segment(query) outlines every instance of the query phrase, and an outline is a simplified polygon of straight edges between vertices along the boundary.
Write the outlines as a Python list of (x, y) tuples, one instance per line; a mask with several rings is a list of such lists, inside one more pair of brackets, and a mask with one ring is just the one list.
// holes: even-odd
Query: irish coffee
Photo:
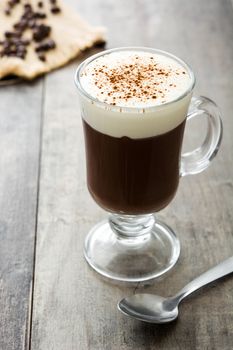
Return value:
[[(194, 97), (188, 114), (192, 92), (195, 84), (195, 78), (191, 68), (178, 58), (170, 54), (156, 49), (129, 47), (104, 51), (85, 60), (78, 68), (75, 75), (75, 81), (78, 88), (85, 140), (87, 175), (87, 182), (89, 191), (96, 202), (110, 213), (107, 220), (100, 222), (91, 229), (85, 240), (84, 255), (90, 266), (105, 277), (120, 281), (131, 282), (144, 282), (161, 276), (173, 267), (179, 257), (180, 243), (171, 227), (157, 219), (155, 213), (168, 205), (176, 193), (180, 177), (198, 173), (207, 168), (217, 152), (221, 141), (222, 126), (218, 108), (210, 99), (203, 97)], [(204, 143), (191, 152), (181, 155), (183, 137), (186, 121), (196, 117), (208, 118), (208, 127)]]
[(191, 93), (185, 94), (191, 82), (188, 70), (176, 60), (161, 54), (152, 54), (148, 52), (126, 51), (107, 54), (93, 60), (83, 68), (80, 81), (87, 96), (82, 96), (82, 114), (86, 148), (87, 181), (89, 190), (95, 201), (106, 210), (116, 213), (133, 214), (142, 214), (156, 212), (167, 206), (174, 196), (178, 187), (180, 171), (180, 157), (187, 110), (190, 102)]

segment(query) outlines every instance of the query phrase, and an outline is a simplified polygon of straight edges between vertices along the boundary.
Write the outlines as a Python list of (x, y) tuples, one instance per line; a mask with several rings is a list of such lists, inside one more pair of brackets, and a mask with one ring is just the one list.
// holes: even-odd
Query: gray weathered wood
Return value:
[[(84, 260), (82, 250), (86, 233), (98, 221), (106, 215), (90, 198), (85, 185), (84, 148), (78, 100), (72, 80), (77, 61), (65, 68), (51, 74), (46, 79), (45, 116), (43, 139), (38, 221), (32, 338), (31, 350), (73, 350), (166, 349), (232, 349), (233, 335), (233, 280), (229, 278), (193, 298), (182, 305), (180, 319), (171, 325), (159, 326), (145, 324), (126, 318), (117, 311), (116, 304), (120, 298), (133, 292), (133, 288), (107, 283), (90, 270)], [(184, 58), (193, 66), (198, 82), (196, 91), (212, 98), (219, 104), (222, 110), (225, 129), (224, 141), (219, 156), (208, 171), (200, 175), (182, 179), (178, 193), (172, 204), (159, 215), (178, 232), (182, 246), (181, 257), (175, 269), (164, 279), (150, 286), (146, 286), (144, 290), (167, 295), (179, 289), (188, 281), (214, 264), (233, 254), (233, 205), (232, 200), (233, 190), (232, 147), (233, 120), (231, 116), (233, 108), (232, 94), (233, 90), (233, 15), (230, 1), (213, 0), (209, 1), (162, 0), (156, 1), (121, 1), (88, 0), (76, 3), (70, 0), (90, 21), (107, 25), (109, 38), (108, 46), (141, 45), (156, 47), (170, 51)], [(197, 136), (198, 130), (186, 130), (191, 142)]]
[(20, 350), (25, 348), (27, 339), (27, 326), (30, 320), (31, 294), (31, 285), (33, 272), (34, 249), (37, 195), (40, 141), (40, 128), (42, 97), (42, 81), (38, 81), (33, 84), (23, 84), (0, 88), (0, 148), (1, 152), (0, 161), (0, 350)]

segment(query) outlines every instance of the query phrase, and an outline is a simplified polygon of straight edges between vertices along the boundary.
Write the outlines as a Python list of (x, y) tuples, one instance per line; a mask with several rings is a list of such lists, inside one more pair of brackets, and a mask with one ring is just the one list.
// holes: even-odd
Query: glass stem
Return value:
[(153, 226), (155, 222), (155, 218), (153, 214), (139, 215), (133, 215), (115, 214), (111, 214), (109, 218), (109, 223), (112, 229), (119, 239), (135, 239), (135, 238), (144, 236), (149, 235)]

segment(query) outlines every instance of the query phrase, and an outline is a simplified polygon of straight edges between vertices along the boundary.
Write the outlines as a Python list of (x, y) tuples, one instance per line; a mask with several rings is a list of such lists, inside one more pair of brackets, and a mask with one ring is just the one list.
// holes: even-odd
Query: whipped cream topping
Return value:
[[(121, 49), (105, 51), (91, 61), (83, 62), (77, 72), (79, 78), (77, 84), (80, 94), (79, 93), (82, 114), (82, 118), (95, 130), (113, 137), (128, 137), (133, 139), (151, 137), (163, 134), (175, 128), (185, 120), (188, 110), (192, 94), (192, 89), (194, 85), (194, 78), (192, 73), (186, 65), (171, 55), (161, 52), (140, 48), (133, 50)], [(83, 89), (88, 95), (92, 98), (87, 98), (87, 94), (83, 94)], [(100, 102), (106, 102), (102, 105)]]
[(91, 62), (84, 68), (81, 74), (80, 82), (84, 90), (94, 98), (110, 105), (114, 105), (124, 107), (136, 107), (140, 108), (159, 105), (175, 100), (187, 90), (191, 83), (191, 78), (187, 69), (174, 59), (163, 54), (144, 51), (131, 51), (123, 50), (104, 54)]

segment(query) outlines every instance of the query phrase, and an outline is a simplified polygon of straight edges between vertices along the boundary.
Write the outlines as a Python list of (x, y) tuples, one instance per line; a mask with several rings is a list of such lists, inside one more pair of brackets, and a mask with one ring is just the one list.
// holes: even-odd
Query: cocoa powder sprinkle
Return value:
[[(119, 101), (125, 101), (128, 103), (129, 100), (141, 102), (146, 104), (149, 100), (156, 99), (162, 103), (166, 102), (167, 95), (174, 90), (177, 85), (173, 83), (179, 81), (178, 75), (187, 74), (182, 66), (179, 69), (178, 63), (174, 68), (171, 66), (162, 65), (156, 56), (140, 56), (135, 54), (130, 56), (130, 60), (121, 61), (121, 64), (114, 64), (110, 65), (106, 64), (106, 60), (101, 62), (101, 59), (92, 69), (90, 64), (86, 67), (83, 76), (90, 76), (95, 87), (96, 99), (101, 96), (100, 100), (108, 103), (112, 105), (117, 105)], [(106, 55), (101, 58), (107, 57)]]

